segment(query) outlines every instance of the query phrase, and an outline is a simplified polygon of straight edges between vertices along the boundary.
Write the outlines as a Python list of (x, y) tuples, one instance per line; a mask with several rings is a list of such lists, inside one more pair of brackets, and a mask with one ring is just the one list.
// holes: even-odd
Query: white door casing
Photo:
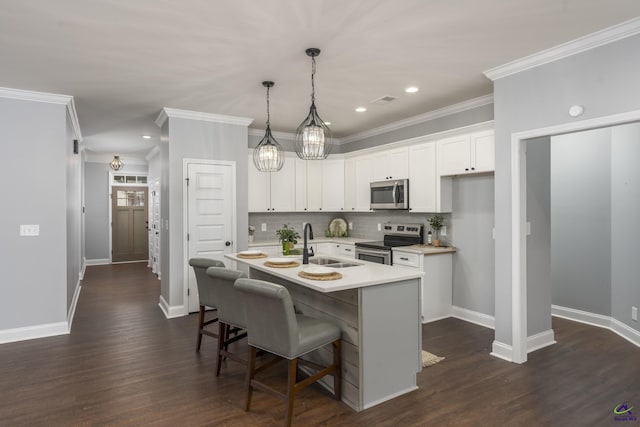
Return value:
[(193, 270), (188, 264), (188, 260), (195, 257), (217, 259), (224, 262), (224, 255), (233, 252), (236, 234), (235, 213), (236, 209), (235, 196), (235, 162), (192, 160), (185, 159), (184, 163), (185, 171), (185, 187), (186, 201), (185, 228), (187, 235), (185, 253), (185, 297), (188, 302), (185, 306), (188, 312), (194, 312), (199, 310), (199, 304), (196, 280)]

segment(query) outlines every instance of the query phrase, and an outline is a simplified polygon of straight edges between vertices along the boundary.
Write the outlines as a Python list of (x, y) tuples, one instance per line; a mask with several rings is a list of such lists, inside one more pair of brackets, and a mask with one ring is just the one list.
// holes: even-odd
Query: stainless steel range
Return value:
[(393, 247), (406, 246), (423, 243), (423, 225), (412, 223), (383, 223), (384, 241), (362, 242), (355, 244), (355, 255), (357, 259), (389, 265), (392, 265), (392, 251)]

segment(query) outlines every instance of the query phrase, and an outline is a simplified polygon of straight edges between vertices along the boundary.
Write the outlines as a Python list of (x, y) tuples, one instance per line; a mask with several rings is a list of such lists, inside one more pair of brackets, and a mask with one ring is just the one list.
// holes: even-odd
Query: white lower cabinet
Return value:
[(448, 253), (432, 255), (426, 255), (394, 249), (392, 253), (393, 259), (393, 265), (398, 265), (420, 269), (426, 273), (421, 280), (421, 289), (422, 323), (426, 323), (452, 316), (452, 253)]

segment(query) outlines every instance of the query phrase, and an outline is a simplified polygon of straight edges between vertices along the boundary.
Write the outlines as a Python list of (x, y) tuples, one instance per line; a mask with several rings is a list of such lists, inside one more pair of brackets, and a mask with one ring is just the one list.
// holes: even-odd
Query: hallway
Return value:
[[(243, 368), (232, 362), (224, 364), (220, 378), (215, 378), (215, 340), (204, 337), (201, 354), (194, 353), (197, 315), (167, 320), (158, 307), (160, 283), (144, 263), (88, 267), (86, 272), (71, 334), (0, 345), (0, 426), (65, 426), (69, 425), (158, 426), (269, 426), (282, 424), (284, 413), (283, 402), (259, 392), (255, 393), (251, 413), (244, 412)], [(304, 390), (296, 401), (294, 425), (402, 426), (443, 425), (477, 426), (520, 425), (534, 426), (563, 425), (614, 425), (612, 409), (626, 400), (640, 408), (640, 349), (608, 331), (554, 318), (553, 322), (558, 344), (530, 354), (530, 361), (523, 366), (507, 363), (489, 355), (493, 330), (451, 318), (423, 326), (423, 341), (426, 349), (446, 358), (443, 362), (423, 370), (418, 376), (419, 390), (359, 413), (330, 398), (328, 393), (316, 385)]]

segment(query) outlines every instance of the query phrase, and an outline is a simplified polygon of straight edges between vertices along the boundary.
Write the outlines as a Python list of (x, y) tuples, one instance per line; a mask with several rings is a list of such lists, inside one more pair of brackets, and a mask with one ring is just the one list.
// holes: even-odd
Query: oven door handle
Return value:
[(379, 250), (367, 248), (357, 248), (356, 247), (357, 255), (361, 254), (378, 255), (386, 256), (386, 255), (390, 254), (390, 251), (384, 250)]

